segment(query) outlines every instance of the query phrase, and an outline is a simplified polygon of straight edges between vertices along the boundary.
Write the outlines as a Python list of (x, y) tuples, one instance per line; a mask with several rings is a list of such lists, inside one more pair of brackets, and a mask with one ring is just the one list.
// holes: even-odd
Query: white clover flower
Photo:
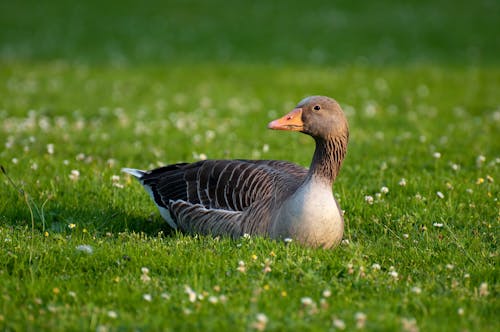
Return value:
[(340, 330), (344, 330), (346, 327), (346, 325), (344, 321), (340, 319), (335, 318), (333, 321), (333, 323), (334, 327)]
[(403, 178), (397, 183), (401, 186), (406, 186), (407, 183), (405, 178)]
[(443, 227), (443, 223), (439, 223), (435, 222), (437, 223), (433, 223), (433, 226), (438, 228), (442, 228)]
[(47, 144), (47, 153), (51, 155), (54, 154), (54, 144), (50, 143), (51, 144)]
[(483, 155), (479, 155), (476, 159), (476, 165), (478, 168), (481, 167), (486, 160), (486, 157)]
[(143, 297), (144, 300), (148, 302), (151, 302), (152, 300), (152, 295), (150, 294), (144, 294)]
[(364, 328), (366, 324), (367, 316), (365, 313), (361, 312), (357, 312), (355, 313), (356, 327), (358, 329), (362, 329)]
[(107, 314), (109, 318), (115, 319), (119, 316), (118, 315), (115, 311), (111, 310), (107, 312)]
[(88, 245), (78, 245), (76, 248), (77, 251), (80, 251), (87, 254), (91, 254), (93, 253), (93, 249), (92, 246)]
[(379, 270), (381, 269), (381, 265), (377, 263), (375, 263), (372, 265), (372, 269), (375, 270)]
[(245, 262), (241, 260), (238, 263), (237, 271), (238, 271), (245, 274), (246, 270)]
[(488, 284), (485, 282), (484, 282), (480, 284), (479, 291), (479, 296), (488, 296), (489, 294), (488, 288)]
[(372, 205), (374, 201), (374, 198), (372, 196), (368, 195), (367, 194), (364, 198), (365, 202), (369, 204), (370, 205)]
[(322, 292), (323, 297), (327, 298), (331, 296), (332, 293), (331, 292), (329, 289), (327, 289)]
[(79, 179), (80, 173), (78, 170), (71, 170), (69, 177), (72, 181), (77, 181)]
[(302, 300), (301, 301), (302, 305), (307, 306), (313, 305), (314, 303), (314, 301), (309, 297), (304, 297), (300, 299)]
[(416, 287), (413, 287), (412, 286), (411, 291), (416, 294), (421, 294), (422, 291), (420, 287), (414, 286)]
[(196, 291), (195, 293), (189, 286), (185, 286), (185, 293), (188, 295), (190, 303), (191, 302), (195, 302), (197, 297)]
[(445, 197), (443, 193), (439, 191), (435, 194), (441, 199), (443, 199)]
[(434, 158), (437, 159), (441, 158), (441, 153), (439, 152), (434, 152), (433, 155)]
[(389, 188), (385, 186), (383, 186), (382, 188), (381, 186), (380, 192), (384, 194), (387, 194), (389, 192)]
[(268, 319), (266, 315), (262, 313), (258, 313), (256, 316), (256, 320), (252, 325), (253, 328), (259, 331), (264, 331), (266, 328), (268, 321)]

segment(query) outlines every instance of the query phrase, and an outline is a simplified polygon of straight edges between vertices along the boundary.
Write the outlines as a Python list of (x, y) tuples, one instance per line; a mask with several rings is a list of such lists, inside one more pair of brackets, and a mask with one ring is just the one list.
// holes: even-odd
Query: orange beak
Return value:
[(302, 108), (296, 108), (284, 116), (269, 123), (268, 126), (269, 129), (279, 130), (296, 131), (303, 131), (303, 123), (301, 118), (302, 112)]

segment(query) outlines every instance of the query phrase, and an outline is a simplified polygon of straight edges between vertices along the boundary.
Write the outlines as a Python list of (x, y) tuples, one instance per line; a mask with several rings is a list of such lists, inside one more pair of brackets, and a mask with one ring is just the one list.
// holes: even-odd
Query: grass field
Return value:
[[(500, 331), (499, 279), (500, 85), (499, 3), (494, 1), (380, 1), (376, 2), (328, 1), (255, 1), (241, 4), (201, 1), (140, 2), (124, 1), (114, 5), (90, 1), (72, 5), (63, 2), (3, 1), (0, 5), (0, 162), (14, 183), (0, 173), (0, 331), (296, 330), (301, 331), (347, 330), (390, 331)], [(119, 171), (123, 167), (148, 168), (170, 163), (208, 158), (284, 159), (308, 166), (314, 148), (312, 140), (304, 135), (266, 130), (267, 122), (289, 111), (303, 96), (320, 93), (336, 98), (347, 113), (351, 131), (348, 154), (333, 190), (345, 212), (346, 226), (343, 244), (335, 250), (312, 249), (261, 238), (224, 239), (186, 236), (171, 232), (139, 184)]]

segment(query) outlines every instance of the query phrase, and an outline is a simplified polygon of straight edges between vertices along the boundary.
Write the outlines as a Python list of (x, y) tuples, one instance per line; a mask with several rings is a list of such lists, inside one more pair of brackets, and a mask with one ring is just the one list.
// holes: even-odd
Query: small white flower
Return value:
[(439, 191), (436, 193), (439, 198), (442, 199), (445, 197), (443, 193)]
[(344, 330), (346, 327), (346, 325), (344, 321), (340, 319), (335, 318), (333, 321), (333, 323), (334, 327), (340, 330)]
[(371, 205), (373, 204), (374, 200), (372, 196), (368, 195), (367, 195), (364, 197), (365, 201), (366, 202)]
[(47, 151), (49, 155), (50, 153), (50, 155), (54, 154), (54, 144), (47, 144)]
[(268, 319), (266, 315), (262, 313), (258, 313), (256, 316), (256, 320), (252, 325), (253, 328), (259, 331), (264, 331), (268, 322)]
[(116, 182), (120, 181), (120, 176), (118, 175), (112, 175), (111, 178), (112, 182)]
[(446, 267), (448, 270), (453, 270), (454, 269), (454, 265), (452, 264), (447, 264)]
[(152, 296), (149, 294), (144, 294), (143, 297), (144, 300), (148, 302), (151, 302), (152, 300)]
[(481, 284), (479, 288), (479, 295), (482, 296), (488, 296), (489, 294), (488, 288), (488, 284), (485, 282), (481, 283)]
[(162, 296), (160, 297), (166, 300), (169, 300), (170, 298), (170, 294), (169, 294), (165, 292), (163, 293), (159, 296)]
[(286, 243), (290, 243), (294, 240), (291, 238), (285, 238), (284, 241)]
[(402, 178), (399, 182), (398, 184), (401, 186), (406, 186), (407, 183), (405, 178)]
[(476, 164), (478, 168), (482, 166), (482, 164), (486, 161), (486, 157), (483, 155), (479, 155), (476, 159)]
[(383, 186), (382, 188), (381, 186), (380, 192), (384, 194), (387, 194), (389, 192), (389, 188), (385, 186)]
[(266, 153), (269, 151), (269, 146), (268, 144), (264, 144), (262, 148), (262, 150), (265, 154)]
[(372, 265), (372, 269), (375, 270), (379, 270), (381, 269), (381, 265), (377, 263), (375, 263)]
[(115, 319), (119, 316), (118, 315), (115, 311), (111, 310), (107, 312), (108, 317), (109, 317), (113, 319)]
[(149, 269), (146, 267), (141, 267), (141, 272), (144, 274), (148, 274), (149, 273)]
[(460, 308), (457, 309), (457, 311), (458, 315), (462, 316), (464, 313), (464, 309), (460, 307)]
[(329, 289), (327, 289), (322, 292), (323, 297), (327, 298), (331, 296), (332, 293), (331, 292)]
[(241, 260), (238, 263), (237, 271), (238, 271), (245, 274), (246, 270), (245, 262)]
[(301, 301), (302, 305), (307, 306), (313, 305), (314, 302), (313, 301), (310, 297), (304, 297), (300, 299), (302, 300)]
[(355, 316), (356, 324), (356, 328), (359, 329), (363, 329), (365, 326), (367, 318), (367, 316), (365, 313), (361, 312), (356, 312)]
[(434, 152), (433, 155), (433, 157), (437, 159), (441, 158), (441, 153), (439, 152)]
[(433, 223), (433, 226), (438, 228), (442, 228), (443, 227), (443, 223), (439, 223), (435, 222), (437, 223)]
[(190, 303), (191, 302), (195, 302), (197, 297), (196, 291), (195, 293), (189, 286), (185, 286), (185, 293), (188, 295)]
[(218, 303), (219, 299), (215, 296), (210, 296), (208, 299), (209, 302), (213, 304), (214, 304)]
[(77, 181), (79, 179), (80, 173), (78, 170), (71, 170), (71, 172), (69, 176), (69, 178), (73, 181)]
[(405, 233), (401, 236), (403, 236), (403, 238), (408, 239), (409, 238), (409, 234)]
[(390, 270), (389, 275), (395, 279), (399, 278), (398, 277), (398, 273), (395, 271), (391, 271)]
[(76, 247), (76, 250), (79, 251), (83, 252), (87, 254), (92, 254), (93, 252), (93, 250), (92, 246), (88, 245), (80, 245)]
[(416, 294), (420, 294), (422, 290), (421, 289), (420, 287), (414, 286), (416, 287), (412, 287), (411, 290), (412, 292)]

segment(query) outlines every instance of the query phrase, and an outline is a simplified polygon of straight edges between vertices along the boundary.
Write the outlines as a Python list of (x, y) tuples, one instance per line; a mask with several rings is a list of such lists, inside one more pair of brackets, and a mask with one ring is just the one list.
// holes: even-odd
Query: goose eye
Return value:
[(322, 108), (318, 105), (316, 105), (316, 107), (315, 105), (313, 109), (316, 111), (318, 111)]

